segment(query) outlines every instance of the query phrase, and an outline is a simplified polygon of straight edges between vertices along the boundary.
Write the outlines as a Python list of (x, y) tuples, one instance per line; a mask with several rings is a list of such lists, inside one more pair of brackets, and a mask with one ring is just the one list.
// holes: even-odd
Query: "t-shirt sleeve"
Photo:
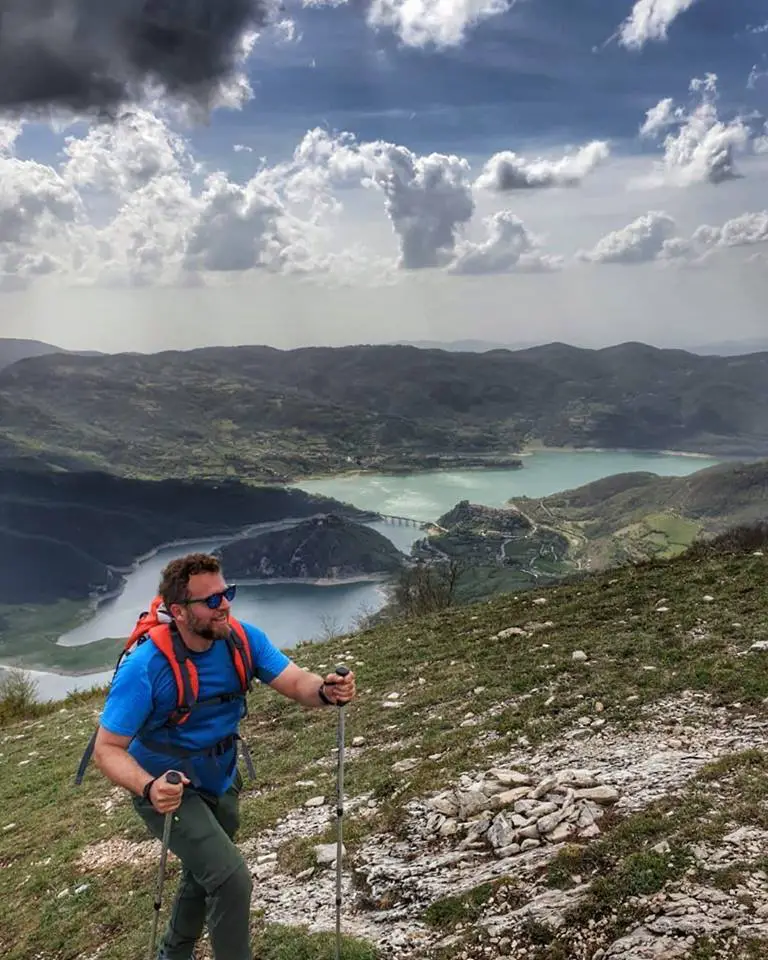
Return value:
[(249, 639), (256, 673), (261, 682), (267, 684), (271, 682), (292, 662), (283, 652), (273, 645), (264, 632), (249, 624), (243, 624)]
[(125, 736), (135, 736), (151, 713), (153, 706), (152, 684), (149, 674), (149, 657), (139, 655), (138, 651), (123, 660), (111, 684), (100, 720), (101, 725), (114, 734)]

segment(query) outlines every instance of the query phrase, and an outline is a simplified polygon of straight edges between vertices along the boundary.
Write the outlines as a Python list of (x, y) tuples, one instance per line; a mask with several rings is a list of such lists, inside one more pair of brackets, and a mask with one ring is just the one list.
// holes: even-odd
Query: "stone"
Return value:
[(619, 792), (613, 787), (606, 785), (580, 789), (575, 792), (578, 799), (588, 799), (603, 804), (611, 804), (617, 802), (620, 796)]
[(393, 772), (402, 773), (408, 772), (418, 766), (420, 762), (418, 758), (406, 758), (392, 764), (392, 768)]
[(454, 794), (450, 793), (445, 793), (432, 798), (427, 801), (427, 805), (436, 811), (448, 817), (456, 817), (459, 812), (459, 804)]
[(327, 799), (323, 796), (316, 796), (305, 801), (304, 806), (308, 808), (315, 808), (323, 806)]
[(513, 805), (519, 800), (530, 795), (530, 788), (523, 786), (494, 795), (491, 799), (491, 804), (492, 808), (498, 809)]
[(584, 651), (580, 650), (576, 650), (572, 652), (571, 658), (573, 662), (584, 662), (588, 660), (588, 656)]
[(459, 806), (459, 815), (460, 819), (465, 820), (479, 813), (489, 809), (489, 800), (483, 792), (479, 790), (469, 790), (457, 793), (457, 798)]
[[(327, 844), (318, 844), (313, 848), (317, 865), (327, 865), (335, 863), (337, 856), (337, 847), (336, 843), (331, 843)], [(346, 857), (346, 848), (342, 843), (342, 858)]]
[(492, 768), (487, 772), (495, 779), (506, 786), (519, 786), (530, 785), (532, 782), (530, 775), (513, 770), (500, 768)]

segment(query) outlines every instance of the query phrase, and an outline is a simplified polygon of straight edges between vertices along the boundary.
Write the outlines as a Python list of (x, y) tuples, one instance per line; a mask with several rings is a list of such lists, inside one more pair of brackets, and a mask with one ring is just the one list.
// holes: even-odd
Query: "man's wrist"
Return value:
[(150, 801), (150, 794), (152, 786), (158, 778), (154, 777), (147, 781), (144, 785), (141, 796), (145, 800)]

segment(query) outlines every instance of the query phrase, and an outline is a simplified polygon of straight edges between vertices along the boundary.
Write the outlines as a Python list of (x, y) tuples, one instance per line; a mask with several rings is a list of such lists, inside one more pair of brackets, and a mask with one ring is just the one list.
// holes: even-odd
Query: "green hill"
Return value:
[(556, 344), (515, 351), (464, 353), (399, 346), (360, 346), (283, 351), (256, 346), (87, 357), (59, 354), (25, 360), (0, 371), (0, 456), (24, 456), (63, 466), (85, 465), (143, 477), (189, 476), (276, 479), (357, 467), (376, 469), (419, 465), (443, 454), (476, 462), (479, 455), (507, 458), (531, 440), (554, 446), (667, 449), (747, 455), (768, 453), (768, 353), (736, 357), (701, 356), (632, 343), (594, 351)]
[[(346, 960), (517, 957), (533, 960), (675, 957), (703, 960), (757, 960), (768, 953), (768, 895), (765, 884), (768, 700), (764, 588), (768, 556), (709, 552), (589, 576), (536, 593), (506, 596), (416, 620), (385, 623), (359, 634), (296, 648), (296, 661), (317, 671), (341, 660), (357, 670), (361, 696), (348, 710), (343, 930), (358, 939), (344, 951)], [(0, 731), (4, 774), (0, 781), (0, 954), (8, 960), (69, 960), (102, 955), (121, 960), (144, 956), (151, 919), (159, 845), (148, 840), (122, 795), (91, 768), (81, 789), (71, 779), (101, 702), (98, 696), (62, 705)], [(306, 712), (261, 686), (252, 695), (244, 731), (257, 755), (258, 780), (243, 789), (240, 843), (255, 876), (253, 930), (257, 956), (270, 960), (322, 960), (333, 955), (333, 932), (309, 934), (305, 924), (333, 930), (334, 872), (317, 862), (314, 845), (334, 839), (335, 712)], [(178, 864), (170, 859), (169, 891), (178, 875)]]
[(232, 541), (217, 551), (229, 576), (235, 580), (314, 579), (340, 580), (364, 576), (394, 573), (402, 567), (406, 557), (384, 535), (369, 527), (332, 514), (303, 521), (287, 529), (267, 531), (255, 536)]
[(650, 473), (626, 473), (612, 476), (544, 498), (516, 498), (515, 505), (531, 519), (558, 529), (571, 540), (571, 558), (581, 559), (592, 566), (603, 566), (629, 559), (640, 559), (655, 555), (668, 556), (682, 551), (696, 539), (715, 535), (731, 527), (764, 519), (768, 514), (768, 461), (720, 464), (683, 477), (659, 477)]

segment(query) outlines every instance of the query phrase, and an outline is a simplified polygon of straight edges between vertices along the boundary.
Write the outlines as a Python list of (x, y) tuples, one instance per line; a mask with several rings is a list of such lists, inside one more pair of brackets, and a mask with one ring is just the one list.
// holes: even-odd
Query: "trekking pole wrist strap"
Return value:
[(153, 785), (160, 777), (155, 777), (146, 783), (142, 791), (142, 799), (149, 801), (150, 799), (150, 792)]
[(334, 706), (333, 701), (330, 700), (325, 693), (324, 686), (325, 688), (325, 682), (322, 682), (318, 690), (318, 694), (320, 699), (325, 705), (330, 706)]

